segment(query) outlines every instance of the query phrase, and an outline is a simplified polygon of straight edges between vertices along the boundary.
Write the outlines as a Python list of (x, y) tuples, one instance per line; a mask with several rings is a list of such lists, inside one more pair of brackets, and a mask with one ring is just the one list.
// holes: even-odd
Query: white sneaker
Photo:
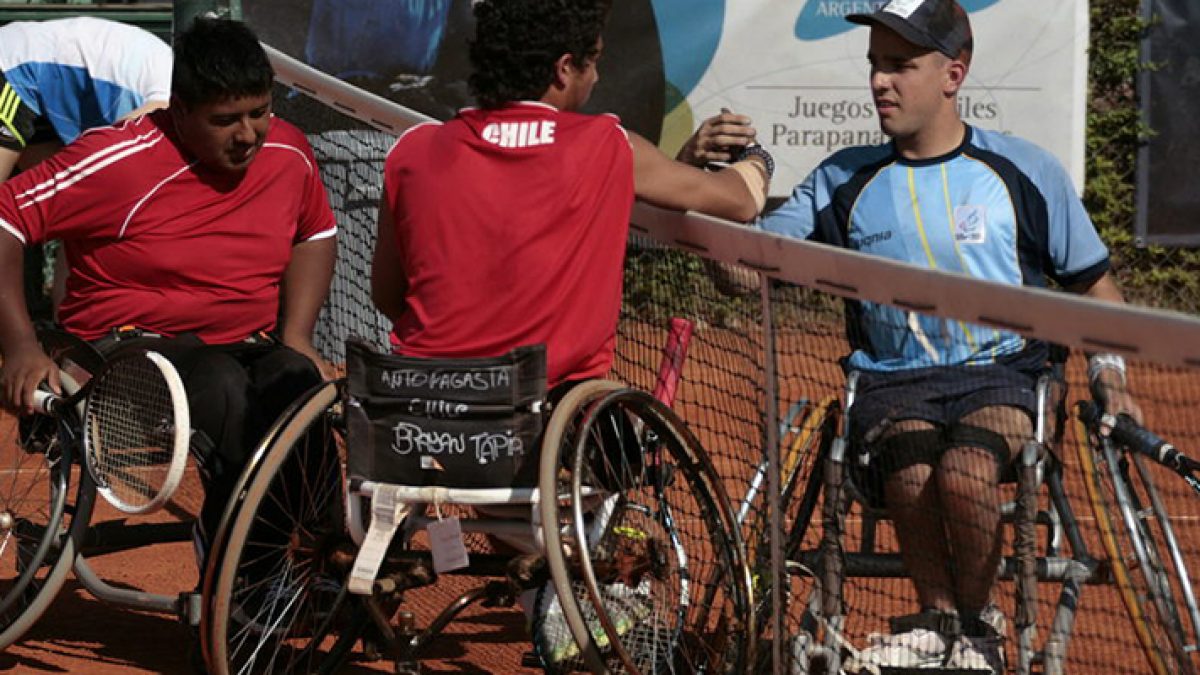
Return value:
[(998, 606), (994, 604), (989, 604), (980, 612), (980, 619), (994, 630), (997, 635), (1003, 637), (1007, 635), (1007, 621), (1005, 616)]
[(848, 660), (844, 669), (850, 673), (878, 672), (879, 668), (887, 667), (898, 668), (940, 668), (944, 662), (949, 645), (944, 637), (938, 632), (923, 628), (917, 628), (910, 631), (888, 635), (873, 633), (867, 637), (869, 646)]
[(951, 647), (950, 657), (946, 664), (946, 668), (984, 672), (994, 675), (1002, 675), (1005, 670), (1005, 662), (1002, 639), (993, 636), (985, 637), (978, 637), (960, 636)]
[(1001, 610), (994, 604), (989, 604), (980, 613), (979, 618), (994, 634), (986, 636), (960, 636), (951, 647), (950, 657), (947, 662), (947, 667), (965, 670), (972, 670), (999, 674), (1004, 672), (1005, 666), (1004, 641), (1007, 631), (1007, 619)]

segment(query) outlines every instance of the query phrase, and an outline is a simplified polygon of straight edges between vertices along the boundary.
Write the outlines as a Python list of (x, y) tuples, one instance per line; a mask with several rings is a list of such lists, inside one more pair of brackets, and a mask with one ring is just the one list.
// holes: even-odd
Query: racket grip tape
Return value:
[(55, 413), (57, 408), (63, 400), (63, 397), (48, 391), (37, 389), (34, 392), (34, 409), (45, 414), (51, 415)]
[[(1114, 441), (1150, 458), (1163, 465), (1177, 472), (1187, 472), (1197, 464), (1181, 453), (1170, 443), (1140, 425), (1132, 418), (1125, 414), (1118, 414), (1111, 430), (1111, 436)], [(1092, 402), (1084, 401), (1080, 403), (1080, 417), (1090, 425), (1100, 421), (1100, 409)]]

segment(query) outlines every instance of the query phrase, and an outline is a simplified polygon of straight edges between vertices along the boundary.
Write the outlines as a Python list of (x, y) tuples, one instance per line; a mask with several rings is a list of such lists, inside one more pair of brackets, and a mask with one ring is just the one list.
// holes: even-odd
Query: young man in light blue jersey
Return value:
[[(870, 88), (888, 144), (841, 150), (816, 168), (781, 207), (761, 220), (763, 230), (857, 250), (912, 264), (1007, 284), (1045, 287), (1050, 279), (1067, 290), (1107, 301), (1123, 302), (1109, 269), (1109, 257), (1063, 168), (1049, 153), (1019, 138), (967, 126), (959, 117), (956, 98), (968, 72), (974, 43), (967, 13), (953, 0), (894, 0), (874, 13), (850, 15), (849, 21), (870, 26)], [(847, 669), (885, 666), (946, 667), (1002, 673), (1004, 620), (991, 599), (1001, 551), (999, 479), (1033, 429), (1036, 379), (1048, 360), (1048, 345), (1009, 332), (912, 313), (893, 307), (857, 302), (847, 314), (852, 350), (846, 369), (861, 372), (857, 397), (850, 415), (852, 437), (869, 448), (883, 483), (881, 499), (895, 523), (902, 556), (913, 579), (922, 611), (893, 621), (893, 635), (880, 637)], [(1096, 355), (1088, 365), (1092, 389), (1110, 413), (1141, 415), (1125, 387), (1124, 361), (1114, 355)]]

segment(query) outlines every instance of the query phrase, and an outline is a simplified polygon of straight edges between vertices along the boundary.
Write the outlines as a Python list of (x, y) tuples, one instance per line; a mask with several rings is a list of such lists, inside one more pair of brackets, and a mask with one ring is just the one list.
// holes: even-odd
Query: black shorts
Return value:
[(993, 364), (977, 366), (932, 367), (900, 371), (878, 372), (861, 371), (856, 395), (850, 415), (852, 441), (857, 445), (877, 439), (888, 423), (913, 419), (926, 421), (941, 429), (954, 426), (964, 417), (980, 409), (992, 406), (1010, 406), (1024, 410), (1035, 423), (1037, 418), (1036, 386), (1039, 375), (1044, 371), (1045, 361), (1041, 354), (1023, 353)]
[[(40, 118), (22, 99), (0, 72), (0, 147), (20, 152), (29, 145), (46, 140), (45, 131), (52, 130), (45, 118)], [(58, 139), (55, 134), (51, 138)]]

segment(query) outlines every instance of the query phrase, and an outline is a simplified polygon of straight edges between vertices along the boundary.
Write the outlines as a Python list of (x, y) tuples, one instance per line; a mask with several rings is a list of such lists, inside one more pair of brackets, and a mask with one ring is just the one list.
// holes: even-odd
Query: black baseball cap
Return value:
[(972, 45), (972, 32), (968, 16), (956, 0), (892, 0), (878, 10), (871, 14), (861, 13), (848, 15), (846, 19), (854, 23), (870, 26), (879, 25), (889, 28), (909, 42), (919, 46), (938, 51), (952, 58), (957, 58), (963, 50)]

